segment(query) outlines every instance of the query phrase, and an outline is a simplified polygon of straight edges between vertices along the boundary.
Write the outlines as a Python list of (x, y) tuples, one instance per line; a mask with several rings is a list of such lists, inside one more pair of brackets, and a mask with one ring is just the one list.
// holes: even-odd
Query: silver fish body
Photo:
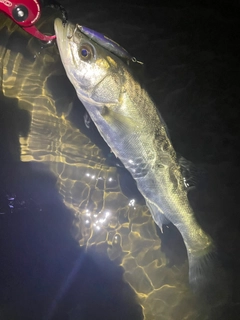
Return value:
[(60, 55), (67, 74), (75, 89), (79, 98), (86, 108), (89, 114), (102, 136), (116, 156), (120, 159), (136, 181), (138, 189), (144, 197), (156, 224), (161, 228), (163, 223), (170, 221), (178, 228), (184, 240), (187, 250), (189, 262), (189, 278), (193, 288), (197, 289), (199, 282), (203, 281), (212, 267), (212, 259), (214, 248), (212, 240), (201, 228), (194, 217), (194, 213), (189, 203), (186, 189), (179, 164), (168, 134), (166, 126), (154, 103), (146, 91), (133, 76), (128, 66), (120, 59), (112, 53), (94, 42), (69, 22), (65, 27), (60, 19), (55, 19), (55, 29)]

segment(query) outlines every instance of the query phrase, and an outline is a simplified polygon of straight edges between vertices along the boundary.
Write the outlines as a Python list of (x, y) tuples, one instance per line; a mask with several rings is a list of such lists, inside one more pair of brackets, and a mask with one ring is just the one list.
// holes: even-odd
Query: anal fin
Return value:
[(163, 224), (169, 224), (170, 222), (166, 217), (154, 203), (150, 203), (150, 202), (146, 200), (146, 204), (148, 207), (155, 222), (159, 227), (162, 233), (163, 233)]

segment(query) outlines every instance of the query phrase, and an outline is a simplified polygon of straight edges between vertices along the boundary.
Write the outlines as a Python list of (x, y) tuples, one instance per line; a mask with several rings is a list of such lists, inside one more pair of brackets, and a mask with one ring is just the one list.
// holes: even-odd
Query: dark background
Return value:
[[(136, 1), (115, 3), (104, 1), (81, 3), (74, 1), (61, 1), (68, 11), (70, 19), (78, 20), (78, 12), (93, 12), (88, 26), (103, 32), (111, 25), (110, 35), (146, 64), (144, 78), (146, 86), (158, 105), (162, 115), (168, 126), (174, 146), (178, 152), (191, 161), (204, 172), (200, 177), (198, 191), (190, 194), (200, 224), (210, 233), (221, 250), (225, 267), (231, 276), (232, 297), (223, 319), (238, 319), (239, 283), (239, 210), (240, 206), (239, 187), (240, 176), (239, 159), (239, 140), (240, 136), (239, 121), (239, 17), (240, 9), (238, 1), (198, 1)], [(0, 319), (142, 319), (140, 307), (135, 303), (133, 291), (122, 280), (122, 270), (100, 255), (92, 259), (92, 255), (85, 252), (72, 237), (70, 232), (72, 221), (71, 213), (62, 205), (55, 187), (55, 178), (33, 170), (31, 164), (19, 162), (18, 133), (28, 125), (29, 118), (23, 111), (17, 111), (16, 101), (6, 99), (0, 92), (0, 209), (1, 213), (0, 218)], [(162, 239), (164, 249), (173, 262), (177, 264), (175, 248), (179, 239), (177, 233), (171, 229)], [(136, 27), (136, 37), (128, 36), (128, 21)], [(81, 117), (77, 104), (72, 112), (72, 118)], [(100, 139), (98, 144), (104, 148), (104, 143)]]

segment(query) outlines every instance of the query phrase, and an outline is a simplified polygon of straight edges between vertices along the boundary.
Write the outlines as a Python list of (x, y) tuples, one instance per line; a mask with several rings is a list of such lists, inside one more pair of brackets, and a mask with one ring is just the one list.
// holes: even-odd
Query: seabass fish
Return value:
[(61, 19), (55, 19), (55, 26), (56, 37), (61, 59), (69, 79), (75, 88), (78, 96), (104, 139), (116, 156), (120, 159), (136, 181), (139, 190), (143, 196), (155, 222), (161, 229), (163, 223), (170, 221), (178, 228), (184, 240), (187, 251), (189, 263), (189, 279), (193, 289), (198, 289), (214, 271), (214, 246), (211, 238), (201, 228), (198, 224), (188, 200), (187, 191), (175, 151), (172, 145), (164, 122), (149, 95), (133, 76), (131, 70), (125, 62), (107, 48), (92, 39), (82, 32), (78, 26), (71, 23), (63, 25)]

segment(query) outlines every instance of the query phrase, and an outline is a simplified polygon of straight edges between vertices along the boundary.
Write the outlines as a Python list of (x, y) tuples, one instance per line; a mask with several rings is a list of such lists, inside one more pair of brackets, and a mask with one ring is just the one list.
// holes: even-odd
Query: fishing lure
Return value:
[(121, 46), (116, 42), (104, 35), (96, 31), (81, 25), (77, 24), (76, 27), (79, 31), (98, 44), (116, 55), (121, 58), (125, 59), (128, 61), (136, 62), (140, 64), (143, 64), (143, 62), (139, 61), (129, 53)]

